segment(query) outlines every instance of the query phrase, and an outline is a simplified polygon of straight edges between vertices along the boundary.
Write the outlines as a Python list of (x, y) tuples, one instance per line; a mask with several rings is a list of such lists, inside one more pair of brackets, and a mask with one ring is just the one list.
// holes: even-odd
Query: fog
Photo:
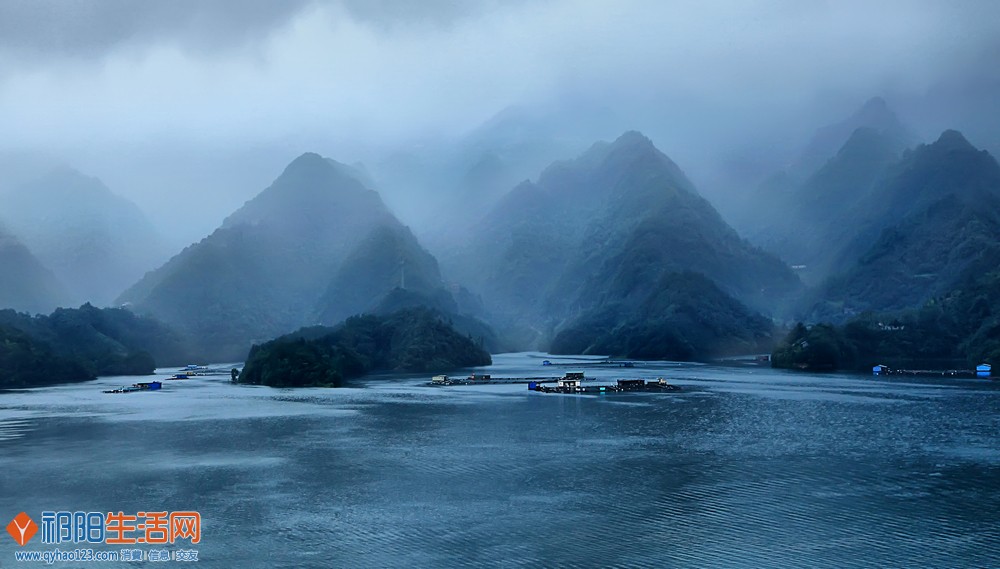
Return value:
[[(638, 128), (649, 136), (714, 200), (746, 188), (789, 161), (815, 128), (843, 118), (872, 96), (883, 96), (921, 138), (930, 139), (945, 128), (961, 128), (973, 143), (1000, 152), (1000, 4), (992, 1), (722, 1), (697, 4), (659, 0), (583, 1), (363, 1), (69, 2), (49, 0), (0, 3), (0, 149), (12, 164), (24, 157), (66, 163), (105, 182), (113, 191), (136, 202), (177, 248), (208, 234), (229, 213), (266, 186), (292, 158), (309, 150), (346, 162), (363, 161), (379, 179), (379, 165), (402, 152), (422, 157), (451, 152), (492, 117), (508, 108), (551, 110), (556, 118), (545, 125), (550, 137), (565, 135), (582, 145), (587, 137)], [(428, 198), (435, 184), (416, 179), (409, 188), (396, 177), (383, 191), (403, 221), (418, 223), (433, 219), (441, 200)]]

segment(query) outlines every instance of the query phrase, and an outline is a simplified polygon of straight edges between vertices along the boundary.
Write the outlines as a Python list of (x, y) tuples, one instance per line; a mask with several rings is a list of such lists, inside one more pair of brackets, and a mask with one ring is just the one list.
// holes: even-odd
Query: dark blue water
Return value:
[[(944, 567), (1000, 567), (1000, 382), (980, 380), (886, 380), (860, 376), (791, 374), (767, 369), (665, 364), (647, 369), (586, 371), (591, 377), (665, 377), (685, 388), (684, 393), (580, 396), (528, 393), (524, 385), (430, 388), (418, 377), (386, 378), (339, 390), (285, 390), (229, 385), (224, 377), (170, 383), (160, 392), (105, 396), (100, 390), (132, 380), (103, 379), (93, 383), (0, 394), (0, 514), (2, 525), (19, 512), (198, 510), (204, 519), (197, 567)], [(544, 371), (537, 355), (497, 356), (491, 372), (536, 375)], [(15, 542), (0, 533), (0, 567), (14, 567)], [(24, 549), (44, 549), (37, 538)], [(100, 563), (56, 565), (94, 567)]]

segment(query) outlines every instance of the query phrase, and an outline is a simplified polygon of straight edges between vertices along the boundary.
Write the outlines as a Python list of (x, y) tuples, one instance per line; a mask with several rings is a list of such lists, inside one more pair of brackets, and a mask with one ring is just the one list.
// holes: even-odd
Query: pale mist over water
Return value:
[[(650, 363), (628, 370), (628, 377), (665, 377), (684, 388), (682, 393), (567, 396), (528, 392), (523, 385), (427, 388), (428, 377), (391, 376), (360, 382), (352, 388), (287, 390), (230, 385), (223, 377), (167, 383), (161, 392), (109, 397), (100, 390), (130, 382), (131, 378), (105, 378), (91, 383), (5, 393), (0, 404), (0, 450), (5, 458), (0, 480), (0, 511), (197, 509), (203, 520), (198, 567), (450, 567), (509, 566), (568, 567), (990, 567), (999, 563), (1000, 453), (996, 447), (1000, 390), (994, 382), (970, 380), (885, 380), (862, 376), (794, 374), (757, 367)], [(479, 371), (501, 375), (540, 375), (542, 354), (506, 354)], [(13, 541), (0, 539), (0, 560), (13, 564)], [(621, 371), (587, 369), (587, 375), (612, 381)]]

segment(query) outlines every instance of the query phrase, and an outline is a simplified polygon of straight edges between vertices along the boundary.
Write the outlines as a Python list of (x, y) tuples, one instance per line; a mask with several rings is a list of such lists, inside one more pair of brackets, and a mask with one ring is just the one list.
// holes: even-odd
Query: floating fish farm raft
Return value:
[(992, 366), (989, 364), (979, 364), (975, 370), (931, 370), (909, 369), (893, 369), (883, 365), (879, 365), (873, 366), (873, 375), (878, 376), (887, 376), (891, 375), (898, 376), (925, 377), (973, 378), (990, 378)]
[(454, 378), (444, 375), (433, 376), (429, 386), (510, 384), (527, 384), (528, 390), (547, 393), (580, 394), (595, 394), (625, 392), (673, 392), (680, 391), (680, 387), (668, 383), (662, 378), (648, 381), (641, 379), (619, 379), (615, 384), (595, 385), (585, 385), (584, 382), (593, 380), (585, 377), (583, 372), (569, 372), (561, 377), (493, 377), (487, 374), (473, 374), (464, 378)]
[(559, 380), (555, 386), (545, 385), (537, 383), (528, 383), (528, 390), (546, 393), (573, 394), (600, 394), (622, 392), (675, 392), (680, 391), (680, 387), (667, 383), (663, 378), (652, 381), (637, 379), (619, 379), (616, 384), (606, 385), (583, 385), (577, 381), (571, 380)]
[(553, 362), (550, 360), (544, 360), (542, 363), (543, 366), (561, 367), (616, 367), (631, 368), (636, 366), (636, 363), (632, 361), (618, 360), (574, 361), (576, 362)]
[(130, 386), (123, 386), (119, 388), (104, 391), (104, 393), (111, 393), (115, 394), (122, 393), (128, 393), (144, 391), (153, 391), (160, 390), (162, 386), (161, 381), (153, 381), (151, 382), (144, 382), (136, 383)]
[(467, 377), (452, 377), (445, 375), (438, 375), (433, 377), (429, 385), (434, 386), (463, 385), (517, 384), (528, 384), (555, 383), (562, 381), (589, 381), (590, 379), (585, 377), (583, 372), (568, 372), (562, 377), (494, 377), (488, 374), (473, 374)]

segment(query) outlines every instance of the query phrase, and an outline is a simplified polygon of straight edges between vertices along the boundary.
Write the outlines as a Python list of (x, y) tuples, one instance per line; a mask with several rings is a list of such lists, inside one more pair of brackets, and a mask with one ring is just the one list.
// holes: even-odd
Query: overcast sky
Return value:
[[(466, 132), (508, 105), (583, 99), (612, 107), (629, 127), (644, 130), (685, 168), (684, 158), (708, 169), (712, 150), (754, 137), (771, 142), (794, 138), (853, 110), (870, 96), (882, 95), (909, 113), (921, 113), (936, 95), (966, 88), (998, 93), (1000, 1), (849, 0), (743, 0), (699, 2), (659, 0), (500, 0), (214, 1), (147, 1), (0, 0), (0, 149), (41, 151), (65, 158), (150, 210), (190, 205), (205, 212), (197, 231), (263, 188), (286, 161), (305, 150), (315, 150), (346, 162), (366, 157), (379, 147)], [(935, 130), (952, 115), (931, 112), (917, 130)]]

